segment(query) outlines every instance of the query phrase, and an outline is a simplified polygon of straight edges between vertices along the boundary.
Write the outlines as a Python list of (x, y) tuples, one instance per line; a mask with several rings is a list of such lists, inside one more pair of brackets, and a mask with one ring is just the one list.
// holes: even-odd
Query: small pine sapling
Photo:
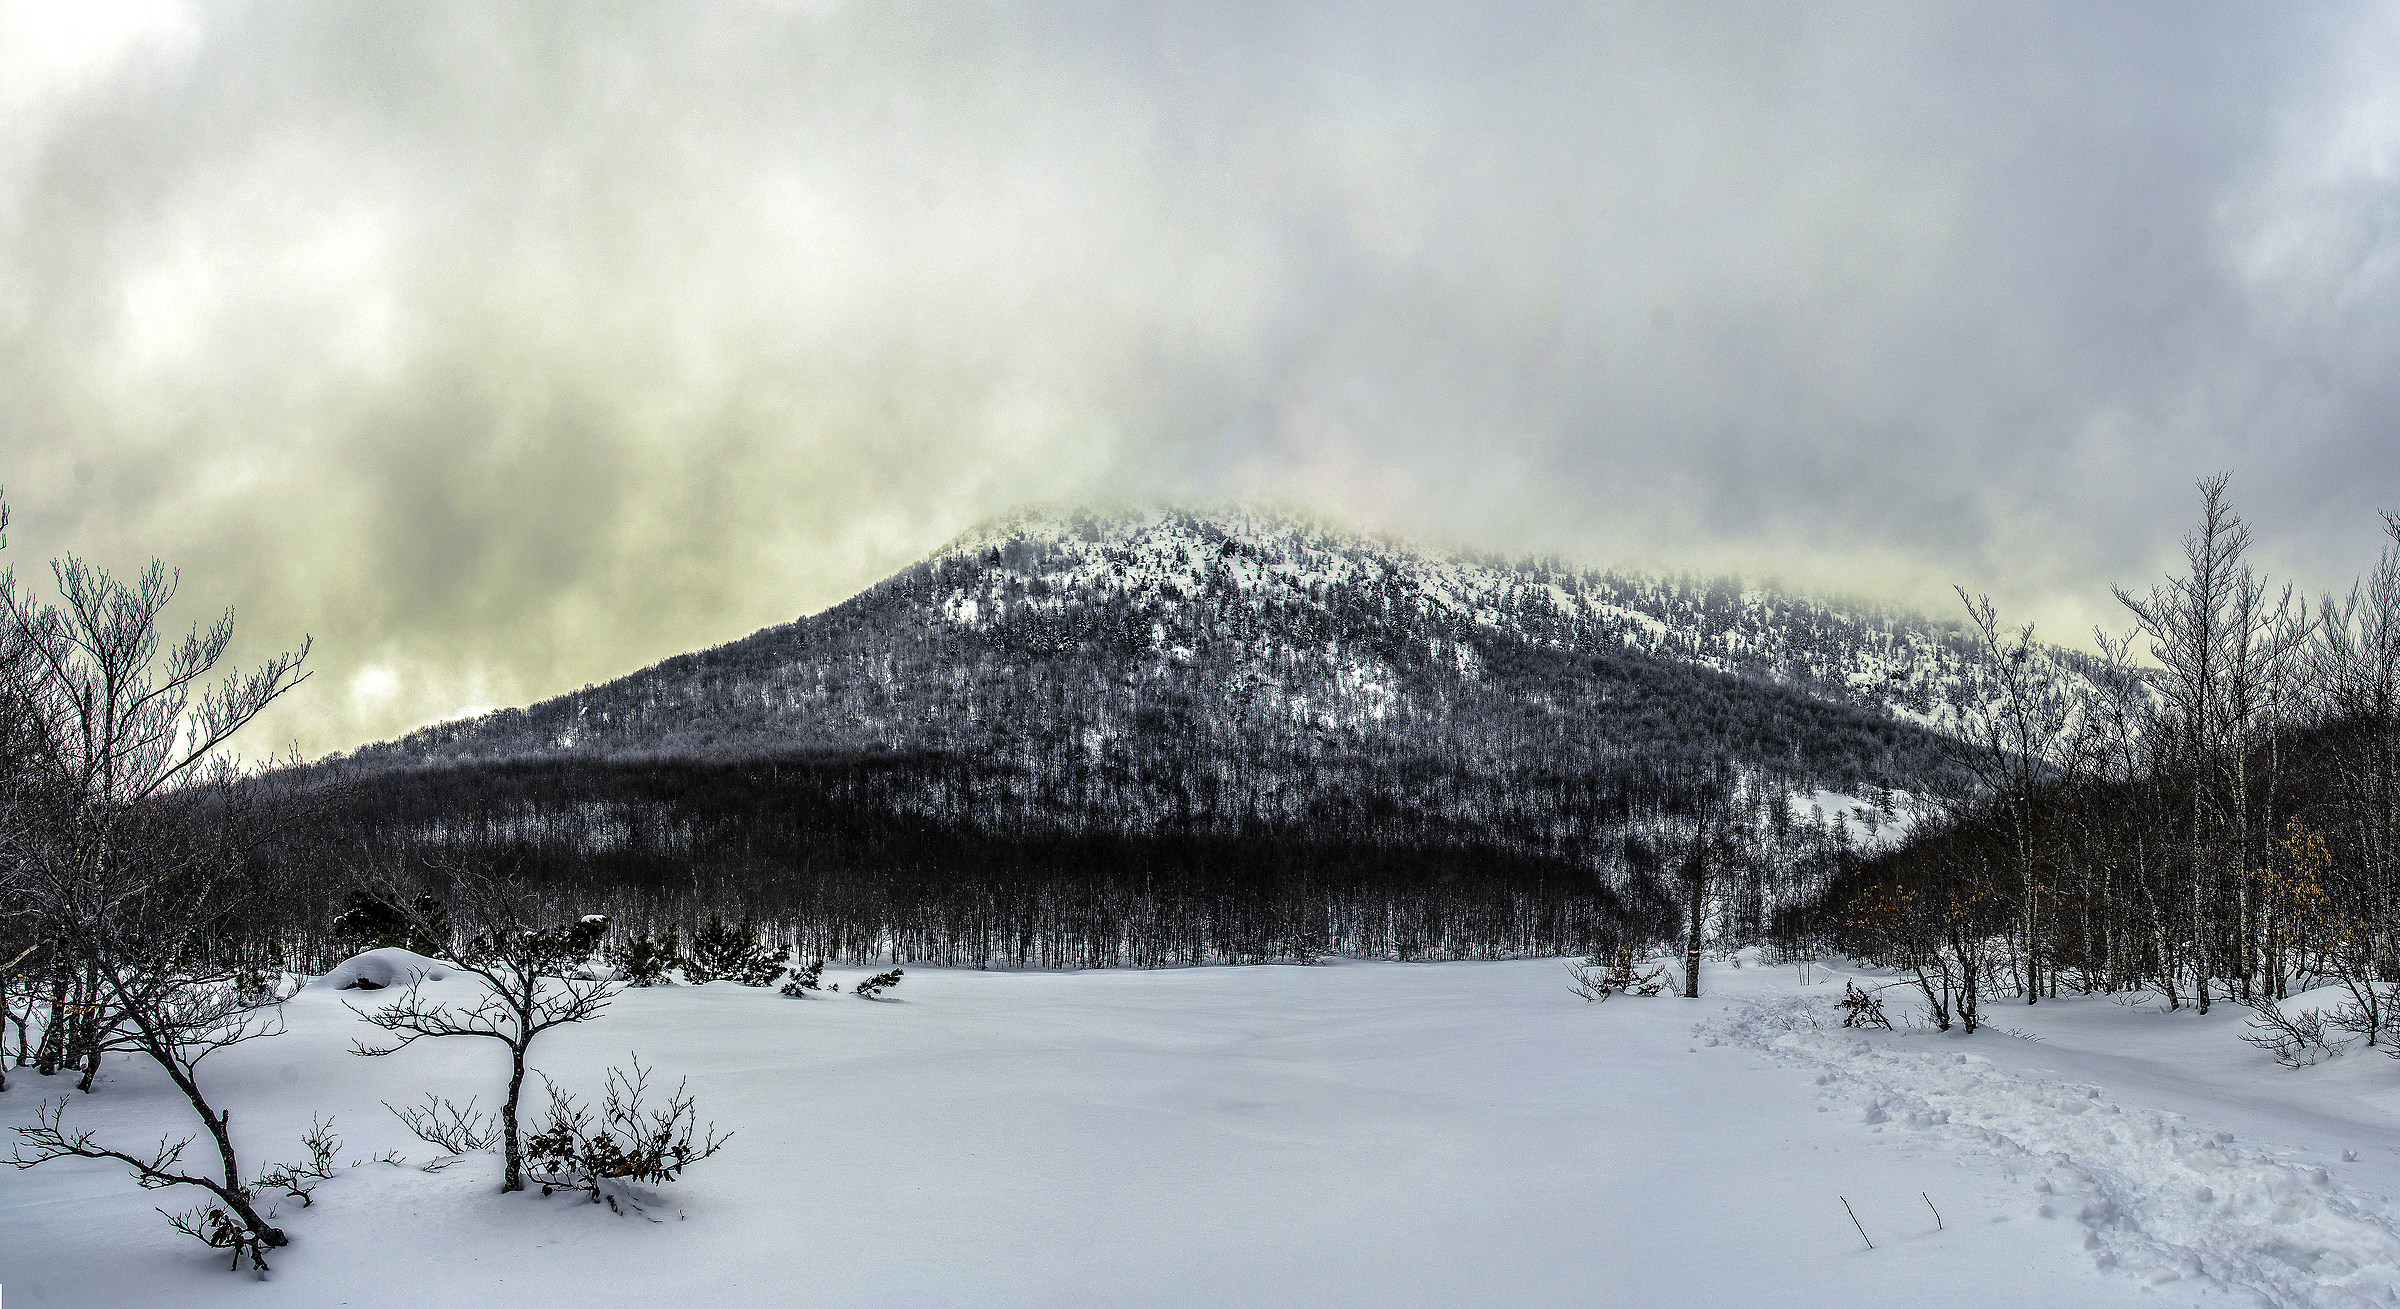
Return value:
[(1663, 966), (1655, 966), (1646, 973), (1636, 971), (1636, 950), (1631, 940), (1618, 943), (1613, 956), (1597, 950), (1583, 959), (1566, 965), (1571, 978), (1570, 991), (1590, 1002), (1603, 1002), (1613, 994), (1622, 993), (1648, 997), (1658, 995), (1673, 983)]
[(897, 986), (903, 978), (903, 969), (895, 969), (871, 976), (856, 983), (854, 987), (854, 994), (866, 999), (879, 999), (882, 991)]
[(747, 986), (761, 987), (771, 985), (783, 971), (788, 949), (767, 950), (761, 944), (754, 919), (747, 915), (737, 924), (728, 924), (712, 915), (709, 921), (694, 931), (690, 951), (683, 959), (684, 974), (691, 982), (700, 983), (723, 979)]
[(795, 998), (804, 998), (807, 993), (820, 989), (822, 971), (826, 961), (820, 957), (806, 963), (793, 965), (787, 978), (781, 988), (781, 994)]
[(669, 923), (658, 937), (654, 938), (645, 933), (629, 937), (624, 944), (609, 951), (605, 958), (616, 968), (619, 980), (628, 987), (649, 987), (670, 983), (669, 973), (679, 961), (681, 945), (678, 925)]

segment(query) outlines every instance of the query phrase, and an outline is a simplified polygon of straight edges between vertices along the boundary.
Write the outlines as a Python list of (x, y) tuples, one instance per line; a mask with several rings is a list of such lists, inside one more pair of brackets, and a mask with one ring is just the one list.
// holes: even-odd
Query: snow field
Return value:
[[(796, 1000), (724, 983), (629, 992), (595, 1023), (546, 1035), (534, 1063), (582, 1094), (634, 1049), (669, 1083), (688, 1076), (703, 1116), (736, 1133), (730, 1147), (622, 1218), (570, 1196), (499, 1196), (491, 1157), (419, 1172), (433, 1154), (381, 1109), (433, 1093), (494, 1103), (504, 1063), (491, 1042), (427, 1042), (382, 1060), (347, 1054), (377, 993), (305, 988), (287, 1009), (289, 1033), (227, 1052), (204, 1067), (252, 1167), (291, 1157), (312, 1113), (333, 1116), (356, 1166), (277, 1218), (294, 1237), (262, 1283), (167, 1229), (120, 1170), (70, 1161), (0, 1175), (0, 1280), (10, 1305), (380, 1305), (430, 1298), (581, 1307), (771, 1297), (831, 1305), (1640, 1305), (1726, 1302), (1815, 1308), (2235, 1303), (2372, 1304), (2392, 1285), (2387, 1210), (2362, 1187), (2150, 1109), (1999, 1064), (2052, 1048), (1989, 1031), (1970, 1042), (1784, 1028), (1821, 1003), (1786, 969), (1709, 969), (1712, 999), (1575, 1000), (1556, 961), (1021, 974), (911, 970), (895, 1001)], [(120, 1141), (185, 1131), (188, 1113), (150, 1071), (120, 1060), (73, 1116)], [(2097, 1018), (2201, 1038), (2265, 1062), (2226, 1031), (2102, 1005)], [(0, 1100), (0, 1124), (23, 1122), (61, 1087), (27, 1073)], [(1866, 1250), (1841, 1203), (1845, 1197), (1876, 1240)], [(396, 1148), (412, 1167), (366, 1162)]]

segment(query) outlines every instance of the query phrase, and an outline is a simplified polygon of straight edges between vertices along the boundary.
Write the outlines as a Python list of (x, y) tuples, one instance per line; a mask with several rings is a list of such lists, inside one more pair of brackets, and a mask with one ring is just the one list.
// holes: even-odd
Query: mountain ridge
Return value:
[[(1104, 510), (1034, 505), (979, 522), (912, 566), (825, 610), (527, 706), (441, 723), (351, 753), (370, 764), (642, 746), (636, 737), (654, 735), (671, 754), (674, 730), (644, 732), (659, 687), (733, 664), (759, 674), (762, 648), (801, 660), (820, 634), (912, 606), (929, 642), (981, 634), (1019, 642), (1032, 654), (1056, 654), (1098, 640), (1132, 661), (1186, 666), (1226, 639), (1228, 609), (1267, 617), (1233, 624), (1234, 660), (1254, 665), (1252, 682), (1291, 689), (1291, 678), (1271, 670), (1299, 650), (1298, 637), (1335, 641), (1293, 707), (1329, 729), (1372, 717), (1391, 700), (1387, 662), (1337, 644), (1365, 621), (1396, 623), (1469, 681), (1480, 674), (1480, 638), (1518, 640), (1553, 649), (1620, 648), (1682, 665), (1796, 688), (1820, 700), (1876, 711), (1912, 725), (1947, 733), (1989, 693), (1984, 661), (1960, 627), (1887, 606), (1834, 601), (1733, 581), (1574, 566), (1554, 558), (1463, 554), (1360, 532), (1282, 509), (1153, 505)], [(869, 705), (841, 722), (822, 681), (805, 689), (767, 675), (746, 727), (717, 712), (716, 746), (745, 737), (741, 748), (759, 752), (859, 745), (879, 735), (890, 749), (922, 735)], [(689, 722), (692, 697), (669, 695)]]

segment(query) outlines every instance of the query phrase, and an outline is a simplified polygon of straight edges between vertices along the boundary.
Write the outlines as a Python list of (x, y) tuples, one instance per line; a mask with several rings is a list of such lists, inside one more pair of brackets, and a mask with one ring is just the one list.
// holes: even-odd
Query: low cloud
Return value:
[(2063, 8), (1215, 5), (757, 4), (690, 9), (157, 5), (92, 25), (30, 5), (0, 10), (0, 473), (18, 517), (8, 557), (170, 558), (194, 597), (237, 604), (252, 651), (315, 635), (323, 672), (262, 734), (317, 752), (601, 679), (839, 601), (985, 515), (1027, 500), (1256, 496), (1311, 504), (1365, 526), (1654, 567), (1729, 570), (1933, 607), (1961, 580), (2068, 638), (2105, 612), (2106, 587), (2162, 568), (2201, 474), (2230, 468), (2269, 564), (2314, 586), (2344, 582), (2375, 549), (2375, 507), (2399, 501), (2400, 349), (2400, 23), (2374, 7)]

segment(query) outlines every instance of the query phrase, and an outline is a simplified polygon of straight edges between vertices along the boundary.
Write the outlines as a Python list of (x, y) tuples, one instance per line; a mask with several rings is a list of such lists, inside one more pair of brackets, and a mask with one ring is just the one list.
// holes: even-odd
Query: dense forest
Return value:
[(1982, 633), (2011, 675), (1967, 729), (1962, 759), (1977, 782), (1960, 802), (1917, 826), (1906, 844), (1849, 864), (1819, 900), (1786, 913), (1781, 929), (1896, 966), (1920, 982), (1939, 1015), (1976, 1023), (1980, 1004), (2002, 994), (2030, 1003), (2061, 990), (2156, 989), (2171, 1007), (2230, 999), (2259, 1007), (2276, 1041), (2304, 1040), (2281, 1031), (2274, 1003), (2296, 987), (2344, 983), (2355, 1001), (2344, 1019), (2380, 1041), (2389, 1017), (2379, 984), (2400, 979), (2400, 687), (2400, 516), (2386, 515), (2393, 541), (2371, 573), (2344, 594), (2308, 600), (2265, 579), (2247, 559), (2250, 536), (2219, 478), (2203, 483), (2201, 521), (2185, 539), (2183, 570), (2148, 592), (2118, 591), (2134, 631), (2108, 646), (2095, 677), (2069, 687), (2037, 662), (2012, 658), (2032, 636), (2002, 629), (1986, 605), (1976, 611)]

